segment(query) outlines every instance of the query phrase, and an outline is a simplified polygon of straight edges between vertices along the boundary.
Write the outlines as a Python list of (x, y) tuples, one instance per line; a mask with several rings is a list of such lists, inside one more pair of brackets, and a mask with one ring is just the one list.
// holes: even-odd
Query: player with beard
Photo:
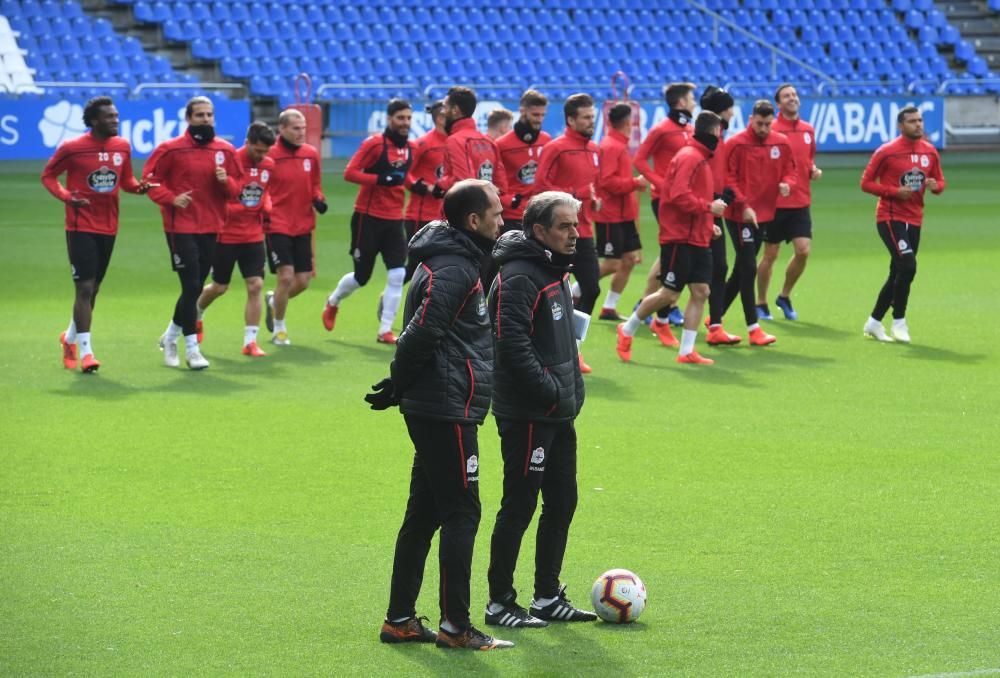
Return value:
[(521, 219), (527, 202), (538, 190), (536, 175), (543, 148), (552, 138), (542, 127), (547, 112), (548, 98), (540, 92), (529, 89), (522, 94), (519, 104), (519, 118), (512, 130), (497, 140), (508, 186), (508, 193), (502, 196), (504, 207), (504, 231), (521, 229)]
[[(41, 173), (41, 182), (50, 193), (65, 204), (65, 220), (67, 248), (75, 290), (72, 318), (67, 329), (60, 337), (64, 367), (73, 370), (79, 364), (83, 372), (92, 373), (101, 366), (94, 355), (91, 342), (91, 322), (97, 295), (110, 262), (118, 227), (119, 188), (131, 193), (145, 193), (150, 186), (136, 182), (132, 172), (130, 143), (118, 136), (119, 116), (111, 97), (94, 97), (85, 104), (82, 120), (90, 132), (60, 145)], [(59, 183), (59, 176), (66, 173), (66, 188)]]
[(810, 209), (811, 199), (810, 183), (821, 178), (822, 172), (815, 164), (816, 144), (814, 127), (800, 118), (800, 103), (795, 86), (785, 83), (777, 89), (774, 98), (779, 110), (772, 129), (785, 135), (789, 140), (796, 164), (797, 178), (796, 184), (788, 197), (779, 196), (775, 217), (764, 236), (764, 249), (757, 271), (757, 309), (759, 318), (769, 320), (773, 319), (767, 304), (767, 294), (773, 268), (782, 242), (792, 242), (793, 255), (786, 269), (783, 287), (775, 302), (788, 320), (796, 320), (798, 316), (792, 305), (790, 297), (792, 290), (804, 271), (810, 251), (812, 228)]
[[(564, 116), (566, 127), (564, 133), (546, 145), (537, 173), (538, 192), (553, 191), (568, 193), (582, 204), (579, 216), (579, 236), (575, 244), (575, 253), (572, 271), (577, 283), (578, 294), (574, 290), (575, 308), (588, 315), (592, 313), (600, 292), (600, 272), (594, 237), (593, 224), (602, 207), (596, 185), (599, 173), (599, 149), (592, 139), (596, 124), (596, 111), (593, 98), (582, 92), (567, 98), (564, 104)], [(579, 353), (580, 368), (585, 374), (593, 371)]]
[(269, 220), (265, 222), (266, 243), (270, 270), (277, 275), (276, 289), (266, 294), (265, 322), (268, 330), (273, 332), (272, 341), (275, 345), (290, 345), (290, 341), (285, 322), (288, 301), (308, 289), (313, 273), (313, 234), (316, 224), (316, 213), (325, 214), (328, 208), (321, 187), (321, 161), (318, 150), (305, 142), (306, 125), (304, 116), (297, 110), (287, 109), (278, 116), (279, 138), (268, 153), (275, 163), (270, 189), (272, 201), (272, 209)]
[[(872, 156), (862, 176), (861, 187), (863, 191), (879, 197), (876, 214), (877, 230), (890, 255), (889, 275), (880, 291), (871, 315), (863, 328), (864, 335), (883, 341), (910, 342), (906, 313), (910, 288), (918, 267), (916, 259), (922, 229), (924, 198), (927, 189), (937, 196), (946, 188), (938, 151), (925, 139), (922, 114), (915, 106), (907, 106), (898, 112), (897, 121), (901, 134), (895, 139), (881, 146)], [(893, 313), (891, 337), (886, 335), (881, 321), (891, 306)]]
[(382, 296), (379, 317), (380, 323), (376, 337), (379, 343), (396, 344), (392, 328), (402, 296), (405, 275), (406, 243), (402, 226), (405, 178), (411, 166), (415, 146), (408, 138), (412, 117), (412, 108), (408, 101), (393, 98), (387, 105), (388, 125), (382, 134), (373, 135), (364, 141), (345, 168), (344, 179), (361, 185), (356, 201), (351, 223), (351, 242), (350, 253), (354, 261), (354, 271), (343, 276), (329, 297), (322, 316), (324, 327), (329, 331), (333, 331), (340, 303), (370, 280), (376, 257), (380, 253), (387, 270), (387, 281)]
[[(659, 187), (668, 166), (674, 155), (687, 144), (693, 133), (691, 127), (695, 105), (695, 83), (677, 82), (666, 85), (663, 92), (669, 111), (666, 118), (650, 130), (635, 154), (633, 161), (640, 173), (651, 183), (651, 203), (654, 219), (658, 220), (660, 199)], [(677, 305), (659, 310), (650, 327), (666, 347), (677, 347), (677, 341), (670, 331), (669, 324), (679, 325), (683, 324), (683, 315)], [(646, 295), (654, 293), (661, 287), (658, 257), (653, 263), (647, 278)]]
[[(444, 101), (439, 100), (425, 107), (434, 127), (415, 141), (411, 166), (404, 183), (410, 194), (403, 220), (406, 239), (409, 241), (417, 231), (430, 221), (438, 218), (442, 212), (443, 190), (437, 183), (444, 174), (444, 155), (447, 138), (445, 131), (446, 118), (444, 112)], [(414, 261), (408, 259), (404, 283), (411, 279), (416, 265)]]
[(446, 192), (455, 182), (465, 179), (476, 179), (488, 181), (494, 184), (503, 196), (507, 191), (506, 177), (496, 144), (491, 138), (479, 132), (474, 117), (477, 105), (477, 95), (471, 88), (457, 86), (450, 88), (445, 99), (444, 108), (446, 119), (445, 131), (449, 135), (446, 143), (444, 175), (437, 184)]
[(180, 280), (181, 293), (175, 305), (173, 317), (159, 343), (167, 367), (179, 367), (178, 339), (183, 334), (188, 368), (195, 370), (205, 369), (210, 365), (199, 350), (197, 322), (197, 302), (212, 264), (217, 236), (225, 225), (229, 201), (238, 197), (243, 185), (243, 175), (232, 144), (215, 136), (214, 107), (210, 99), (200, 96), (190, 99), (184, 112), (188, 127), (181, 136), (164, 142), (155, 149), (145, 165), (146, 180), (151, 187), (147, 195), (160, 206), (173, 269)]

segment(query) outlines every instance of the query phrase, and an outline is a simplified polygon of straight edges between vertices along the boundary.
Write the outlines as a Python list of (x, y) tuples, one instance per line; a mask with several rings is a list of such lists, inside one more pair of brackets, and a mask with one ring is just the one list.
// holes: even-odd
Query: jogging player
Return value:
[(800, 103), (795, 86), (783, 83), (776, 91), (775, 98), (779, 112), (771, 129), (785, 135), (788, 139), (796, 165), (796, 181), (788, 197), (779, 196), (775, 216), (764, 234), (764, 249), (757, 271), (757, 318), (769, 320), (773, 319), (767, 303), (768, 288), (781, 243), (792, 243), (793, 255), (786, 269), (783, 287), (775, 302), (787, 320), (796, 320), (798, 316), (791, 303), (791, 292), (804, 270), (810, 253), (812, 226), (810, 210), (811, 198), (811, 182), (821, 178), (822, 172), (815, 164), (816, 144), (814, 127), (800, 118)]
[(225, 224), (229, 201), (239, 196), (243, 183), (242, 169), (236, 159), (235, 150), (229, 142), (215, 137), (214, 107), (210, 99), (198, 95), (187, 102), (185, 114), (188, 126), (184, 134), (159, 144), (145, 164), (146, 181), (150, 184), (149, 197), (160, 206), (173, 269), (177, 274), (182, 288), (171, 320), (159, 343), (167, 367), (179, 367), (178, 339), (183, 334), (188, 368), (195, 370), (205, 369), (210, 365), (200, 352), (197, 325), (197, 303), (212, 264), (217, 236)]
[(391, 329), (401, 300), (406, 270), (406, 242), (402, 227), (405, 179), (412, 163), (414, 144), (408, 140), (413, 108), (407, 101), (393, 98), (387, 105), (388, 124), (383, 133), (368, 137), (352, 157), (344, 171), (344, 180), (360, 184), (351, 223), (351, 240), (350, 253), (354, 261), (354, 271), (343, 276), (334, 291), (329, 295), (322, 319), (327, 331), (333, 331), (340, 303), (369, 281), (373, 271), (376, 257), (380, 254), (387, 271), (387, 280), (379, 306), (379, 325), (375, 341), (386, 344), (395, 344), (397, 340)]
[[(514, 644), (488, 636), (475, 629), (469, 618), (471, 568), (475, 539), (480, 520), (478, 428), (489, 409), (493, 387), (494, 351), (486, 302), (480, 279), (479, 261), (492, 247), (502, 220), (502, 208), (494, 188), (482, 180), (457, 182), (444, 197), (445, 221), (430, 222), (410, 243), (411, 255), (420, 263), (409, 288), (404, 313), (405, 328), (397, 343), (390, 376), (376, 385), (366, 399), (376, 411), (399, 405), (415, 449), (406, 511), (396, 542), (388, 611), (379, 636), (383, 643), (434, 642), (440, 647), (485, 650), (510, 647)], [(423, 626), (415, 608), (433, 535), (439, 529), (439, 602), (441, 618), (437, 635)]]
[(762, 346), (774, 343), (775, 337), (765, 332), (759, 325), (755, 303), (756, 256), (760, 246), (761, 236), (774, 218), (778, 195), (787, 197), (795, 183), (795, 164), (787, 137), (771, 130), (774, 119), (774, 107), (768, 100), (760, 99), (753, 106), (748, 127), (727, 141), (727, 186), (733, 190), (736, 203), (745, 208), (733, 212), (733, 220), (727, 220), (727, 227), (736, 252), (735, 261), (725, 292), (724, 309), (728, 308), (738, 295), (741, 299), (748, 331), (748, 342), (754, 346)]
[(275, 132), (265, 122), (254, 122), (248, 128), (244, 146), (236, 151), (236, 157), (243, 174), (243, 183), (239, 196), (230, 202), (226, 222), (218, 235), (212, 267), (212, 280), (203, 290), (198, 300), (199, 321), (212, 302), (228, 290), (234, 268), (238, 264), (246, 285), (247, 297), (244, 315), (245, 325), (242, 353), (247, 356), (260, 357), (267, 355), (258, 347), (257, 340), (262, 309), (261, 296), (264, 278), (265, 256), (263, 223), (271, 208), (271, 201), (268, 189), (275, 162), (266, 155), (275, 142)]
[(519, 117), (512, 130), (496, 141), (505, 171), (508, 192), (501, 197), (504, 207), (504, 232), (511, 230), (521, 230), (521, 219), (528, 199), (538, 191), (536, 176), (543, 148), (551, 139), (550, 135), (541, 129), (547, 112), (548, 98), (538, 90), (528, 89), (521, 95), (519, 106)]
[(510, 131), (513, 123), (513, 113), (502, 106), (491, 111), (487, 118), (487, 134), (492, 140), (496, 141)]
[(599, 315), (600, 320), (622, 320), (617, 311), (617, 303), (636, 264), (641, 261), (641, 242), (637, 226), (639, 207), (635, 193), (644, 191), (649, 184), (646, 177), (633, 177), (633, 165), (628, 146), (633, 127), (632, 107), (625, 103), (617, 103), (608, 113), (609, 130), (600, 143), (600, 170), (596, 188), (602, 201), (600, 220), (595, 226), (601, 278), (612, 274), (610, 286)]
[[(574, 607), (559, 579), (570, 528), (577, 503), (577, 437), (574, 423), (583, 406), (585, 391), (578, 358), (568, 274), (575, 258), (581, 202), (567, 193), (551, 191), (537, 194), (528, 202), (521, 231), (509, 231), (498, 240), (493, 256), (501, 268), (488, 297), (494, 331), (496, 362), (493, 413), (496, 418), (504, 464), (503, 495), (493, 531), (488, 575), (490, 600), (485, 613), (486, 624), (516, 627), (544, 627), (550, 622), (595, 621), (595, 613)], [(534, 594), (528, 610), (518, 604), (514, 578), (521, 542), (536, 509), (540, 492), (543, 504), (535, 543)]]
[[(441, 217), (444, 191), (437, 183), (444, 174), (444, 155), (447, 138), (445, 127), (444, 100), (438, 100), (427, 106), (426, 111), (433, 124), (433, 128), (414, 142), (411, 166), (404, 183), (410, 194), (403, 220), (406, 241), (409, 241), (418, 230), (431, 221)], [(405, 282), (409, 282), (412, 276), (417, 262), (407, 260)]]
[(695, 364), (713, 364), (713, 360), (703, 357), (693, 350), (713, 271), (711, 242), (713, 238), (721, 238), (722, 232), (713, 219), (722, 215), (728, 204), (715, 196), (715, 185), (710, 159), (719, 142), (721, 134), (721, 118), (713, 112), (703, 111), (696, 120), (694, 138), (673, 157), (661, 184), (659, 224), (660, 228), (662, 288), (644, 299), (626, 322), (618, 326), (617, 352), (623, 361), (630, 361), (632, 339), (642, 323), (642, 319), (659, 308), (675, 303), (682, 289), (687, 286), (690, 292), (677, 362)]
[(479, 179), (493, 183), (503, 196), (507, 191), (506, 178), (497, 146), (493, 140), (479, 131), (474, 116), (477, 105), (477, 97), (473, 89), (457, 86), (449, 89), (445, 101), (444, 108), (446, 119), (445, 131), (449, 136), (446, 143), (444, 175), (438, 183), (445, 191), (456, 182), (465, 179)]
[[(60, 335), (64, 368), (75, 369), (79, 365), (83, 372), (92, 373), (101, 366), (94, 355), (91, 340), (91, 324), (96, 298), (110, 262), (118, 228), (119, 188), (131, 193), (144, 193), (149, 185), (138, 183), (132, 173), (130, 143), (118, 136), (119, 114), (111, 98), (102, 96), (90, 99), (83, 109), (83, 123), (90, 130), (85, 134), (60, 145), (41, 173), (41, 182), (50, 193), (65, 204), (66, 244), (75, 291), (72, 316), (67, 330)], [(65, 188), (58, 180), (64, 172), (67, 178)]]
[(265, 239), (270, 271), (278, 277), (275, 289), (266, 294), (265, 322), (268, 330), (272, 332), (272, 344), (289, 345), (290, 341), (285, 320), (288, 302), (308, 288), (313, 272), (313, 232), (316, 226), (316, 213), (325, 214), (328, 208), (321, 186), (321, 162), (318, 150), (305, 142), (306, 125), (304, 116), (297, 110), (289, 109), (282, 112), (278, 119), (279, 141), (269, 150), (269, 156), (275, 163), (270, 186), (272, 209), (269, 220), (265, 221)]
[[(578, 297), (575, 303), (576, 308), (587, 315), (592, 313), (600, 292), (600, 271), (594, 239), (593, 224), (602, 205), (596, 187), (599, 171), (599, 149), (592, 139), (596, 123), (596, 112), (593, 99), (588, 94), (580, 93), (567, 97), (563, 108), (566, 128), (563, 134), (548, 143), (542, 156), (537, 175), (538, 191), (556, 191), (568, 193), (583, 204), (578, 216), (578, 237), (574, 245), (575, 255), (572, 271), (577, 283), (573, 296)], [(583, 359), (582, 354), (578, 354), (582, 372), (587, 373), (592, 371)]]
[[(925, 138), (922, 114), (915, 106), (907, 106), (898, 112), (897, 121), (901, 134), (896, 139), (881, 146), (873, 155), (864, 172), (861, 183), (861, 190), (879, 197), (876, 213), (877, 230), (890, 255), (889, 274), (880, 291), (871, 314), (863, 329), (865, 335), (883, 341), (910, 342), (906, 313), (911, 285), (917, 270), (916, 257), (920, 242), (925, 190), (938, 195), (946, 188), (938, 152)], [(891, 337), (886, 335), (881, 321), (891, 306), (892, 313)]]

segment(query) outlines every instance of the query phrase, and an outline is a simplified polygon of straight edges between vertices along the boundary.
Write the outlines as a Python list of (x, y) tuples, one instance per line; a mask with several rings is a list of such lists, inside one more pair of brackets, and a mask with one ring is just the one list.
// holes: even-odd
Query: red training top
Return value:
[[(404, 181), (411, 164), (414, 147), (412, 142), (408, 141), (402, 146), (397, 146), (383, 133), (370, 136), (364, 140), (347, 165), (344, 172), (344, 180), (361, 185), (354, 206), (358, 213), (386, 220), (402, 220), (405, 197)], [(394, 174), (398, 176), (398, 182), (393, 186), (378, 185), (379, 175)]]
[(702, 143), (692, 139), (673, 158), (665, 173), (661, 188), (658, 218), (660, 243), (683, 243), (702, 248), (709, 248), (714, 232), (714, 217), (711, 211), (711, 204), (714, 200), (715, 184), (710, 161), (712, 154)]
[(591, 139), (567, 127), (564, 133), (547, 144), (542, 155), (536, 178), (538, 184), (537, 193), (551, 190), (567, 192), (582, 202), (578, 228), (580, 237), (592, 238), (594, 234), (592, 226), (597, 213), (593, 211), (592, 199), (595, 198), (599, 164), (599, 148)]
[[(636, 152), (633, 162), (638, 171), (650, 181), (652, 198), (658, 197), (663, 178), (674, 155), (687, 144), (688, 140), (693, 137), (693, 129), (690, 123), (681, 125), (671, 119), (667, 118), (650, 130)], [(653, 167), (649, 165), (648, 160), (653, 160)]]
[(443, 198), (435, 198), (431, 192), (444, 175), (444, 158), (447, 135), (434, 128), (415, 141), (411, 167), (405, 181), (406, 188), (411, 189), (418, 179), (422, 179), (429, 191), (425, 194), (419, 194), (411, 191), (404, 218), (415, 222), (420, 225), (440, 217), (442, 212)]
[[(875, 217), (878, 222), (899, 221), (915, 226), (922, 225), (925, 186), (928, 178), (934, 178), (938, 185), (935, 194), (941, 193), (945, 187), (939, 154), (932, 144), (923, 139), (911, 140), (902, 135), (876, 149), (863, 174), (860, 187), (864, 191), (880, 197)], [(914, 191), (907, 201), (896, 197), (898, 189), (905, 186)]]
[(444, 190), (448, 190), (458, 181), (466, 179), (478, 179), (492, 182), (502, 194), (507, 192), (506, 177), (497, 147), (494, 141), (487, 136), (479, 132), (474, 120), (470, 118), (463, 118), (453, 123), (446, 145), (444, 175), (437, 184)]
[[(148, 196), (160, 206), (165, 232), (188, 234), (218, 233), (225, 224), (228, 201), (239, 195), (243, 180), (242, 171), (236, 160), (234, 147), (227, 141), (217, 137), (205, 144), (200, 144), (193, 139), (188, 131), (180, 136), (161, 143), (150, 156), (145, 166), (146, 181), (157, 186), (149, 189)], [(190, 192), (191, 202), (185, 209), (175, 207), (171, 202), (183, 192)], [(224, 168), (228, 176), (225, 183), (218, 181), (215, 174), (216, 167)]]
[[(773, 221), (779, 192), (778, 184), (785, 181), (793, 191), (796, 181), (795, 164), (787, 137), (772, 130), (763, 141), (749, 127), (727, 140), (728, 156), (726, 186), (733, 189), (737, 202), (750, 207), (755, 211), (758, 223)], [(742, 213), (735, 215), (738, 222), (742, 220)]]
[(596, 216), (600, 223), (615, 223), (637, 221), (639, 214), (639, 209), (636, 191), (640, 186), (639, 178), (633, 176), (633, 163), (628, 151), (629, 138), (615, 129), (610, 129), (609, 133), (602, 140), (599, 146), (599, 172), (596, 186), (599, 196), (603, 202), (601, 211)]
[(271, 148), (268, 155), (275, 163), (269, 188), (272, 202), (272, 210), (266, 232), (294, 236), (310, 234), (315, 228), (316, 220), (313, 204), (314, 199), (325, 200), (321, 184), (321, 161), (318, 151), (308, 143), (294, 148), (279, 136), (278, 141)]
[[(133, 176), (130, 158), (131, 148), (127, 140), (117, 136), (102, 140), (90, 132), (61, 144), (45, 166), (40, 181), (51, 194), (65, 203), (65, 229), (112, 236), (117, 234), (119, 209), (119, 186), (129, 193), (137, 193), (140, 185)], [(91, 204), (79, 207), (72, 206), (69, 201), (74, 198), (85, 198)], [(57, 177), (66, 172), (66, 189), (61, 185)]]
[[(500, 198), (504, 207), (503, 220), (521, 220), (528, 200), (539, 191), (536, 177), (543, 148), (551, 139), (551, 135), (542, 130), (528, 142), (519, 137), (513, 129), (496, 141), (503, 165), (508, 191)], [(521, 195), (517, 208), (510, 206), (515, 195)]]
[(217, 239), (218, 243), (231, 244), (256, 243), (264, 240), (263, 222), (265, 217), (271, 212), (271, 197), (268, 189), (275, 164), (271, 158), (265, 156), (259, 164), (253, 164), (245, 146), (236, 151), (236, 157), (243, 171), (243, 182), (240, 193), (234, 200), (230, 201), (227, 220)]
[(797, 180), (788, 197), (778, 197), (777, 208), (789, 209), (807, 207), (811, 204), (811, 191), (812, 171), (815, 166), (816, 144), (815, 131), (812, 125), (800, 119), (789, 120), (779, 113), (773, 123), (772, 130), (783, 134), (788, 138), (796, 166)]

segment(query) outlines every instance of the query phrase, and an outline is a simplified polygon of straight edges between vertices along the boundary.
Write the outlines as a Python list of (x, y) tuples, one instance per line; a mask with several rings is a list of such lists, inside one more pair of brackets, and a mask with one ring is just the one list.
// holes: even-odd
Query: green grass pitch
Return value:
[[(875, 200), (857, 190), (865, 157), (821, 158), (826, 175), (815, 187), (813, 257), (793, 298), (802, 321), (767, 323), (779, 343), (766, 349), (701, 347), (718, 362), (707, 368), (682, 366), (645, 331), (637, 337), (631, 365), (615, 357), (613, 323), (594, 322), (583, 352), (594, 369), (579, 426), (579, 503), (563, 573), (571, 599), (586, 604), (594, 577), (613, 566), (634, 569), (648, 585), (649, 605), (637, 625), (596, 624), (499, 633), (518, 645), (503, 653), (447, 653), (431, 646), (383, 647), (376, 637), (386, 605), (393, 544), (404, 507), (412, 449), (398, 412), (373, 413), (361, 401), (367, 387), (386, 375), (392, 349), (375, 343), (375, 307), (385, 271), (343, 305), (333, 335), (319, 323), (325, 297), (350, 265), (346, 244), (354, 191), (333, 171), (324, 178), (333, 209), (319, 220), (319, 271), (311, 289), (291, 302), (288, 321), (292, 344), (256, 361), (240, 356), (243, 294), (237, 285), (207, 313), (204, 352), (213, 365), (203, 374), (165, 368), (156, 346), (177, 295), (157, 211), (146, 198), (122, 196), (122, 232), (95, 313), (94, 345), (103, 367), (90, 377), (62, 369), (57, 338), (69, 320), (72, 290), (65, 253), (61, 206), (40, 187), (36, 164), (0, 168), (0, 308), (0, 593), (0, 673), (7, 675), (692, 675), (914, 675), (1000, 671), (1000, 451), (998, 419), (998, 164), (996, 156), (943, 155), (948, 191), (929, 201), (909, 316), (913, 345), (884, 345), (861, 338), (861, 328), (887, 270), (887, 256), (873, 226)], [(482, 521), (473, 570), (473, 622), (482, 622), (489, 537), (499, 500), (500, 468), (496, 426), (490, 418), (481, 429)], [(647, 259), (623, 298), (622, 311), (636, 299), (657, 243), (644, 196), (643, 228)], [(436, 543), (418, 609), (436, 623)], [(531, 593), (533, 529), (526, 538), (516, 582), (525, 600)], [(742, 331), (736, 308), (726, 327)], [(780, 286), (786, 251), (773, 283)]]

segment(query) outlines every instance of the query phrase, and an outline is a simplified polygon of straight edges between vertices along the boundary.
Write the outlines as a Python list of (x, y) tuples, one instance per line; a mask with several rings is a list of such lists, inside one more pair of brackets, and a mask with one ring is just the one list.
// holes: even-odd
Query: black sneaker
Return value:
[(485, 623), (489, 625), (500, 626), (504, 626), (512, 628), (540, 628), (548, 626), (548, 622), (533, 616), (524, 608), (514, 603), (503, 606), (501, 610), (495, 613), (491, 613), (488, 605), (485, 615)]
[(396, 643), (413, 642), (426, 643), (435, 642), (439, 636), (423, 625), (422, 620), (430, 620), (426, 617), (412, 617), (401, 622), (395, 623), (387, 620), (383, 623), (380, 634), (380, 640), (384, 643)]
[(454, 634), (448, 632), (440, 628), (436, 641), (436, 647), (450, 649), (488, 650), (509, 648), (515, 646), (512, 642), (494, 638), (483, 633), (470, 625), (464, 630)]
[(597, 617), (596, 613), (575, 608), (565, 595), (566, 585), (559, 588), (556, 600), (542, 608), (537, 607), (533, 601), (529, 609), (531, 615), (541, 620), (570, 622), (587, 621), (596, 621)]

